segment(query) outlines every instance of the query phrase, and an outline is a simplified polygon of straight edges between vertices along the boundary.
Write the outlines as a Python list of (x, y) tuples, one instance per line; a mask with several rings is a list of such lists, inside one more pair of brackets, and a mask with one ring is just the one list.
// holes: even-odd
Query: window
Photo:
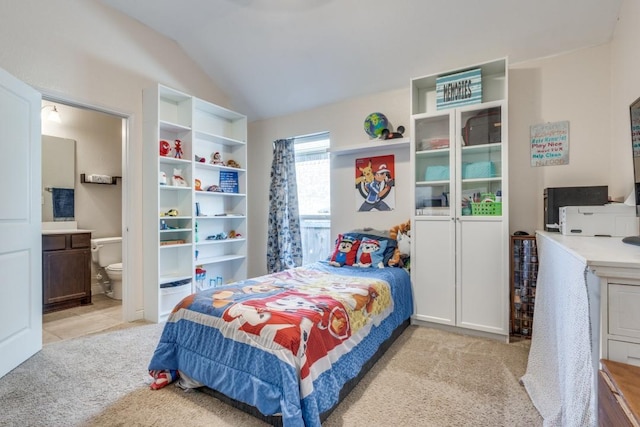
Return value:
[(303, 253), (303, 264), (308, 264), (320, 260), (326, 259), (330, 254), (332, 243), (330, 237), (330, 163), (328, 150), (330, 146), (329, 133), (312, 135), (294, 138), (295, 142), (296, 164), (296, 175), (298, 192)]

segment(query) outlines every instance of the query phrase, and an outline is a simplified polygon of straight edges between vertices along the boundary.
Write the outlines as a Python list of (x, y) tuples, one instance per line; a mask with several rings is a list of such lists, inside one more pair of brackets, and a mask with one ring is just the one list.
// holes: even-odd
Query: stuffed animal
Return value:
[(174, 168), (173, 173), (172, 180), (172, 184), (173, 186), (182, 187), (187, 187), (188, 185), (185, 179), (183, 178), (181, 169)]
[(221, 154), (220, 152), (215, 152), (211, 154), (211, 159), (210, 163), (216, 165), (224, 165)]
[(345, 265), (352, 266), (355, 262), (360, 241), (349, 236), (345, 236), (339, 235), (337, 240), (338, 242), (334, 251), (330, 259), (329, 264), (338, 267)]
[(409, 270), (410, 268), (411, 242), (411, 221), (410, 220), (395, 226), (390, 229), (389, 237), (397, 239), (397, 246), (392, 257), (388, 262), (389, 266), (403, 267)]

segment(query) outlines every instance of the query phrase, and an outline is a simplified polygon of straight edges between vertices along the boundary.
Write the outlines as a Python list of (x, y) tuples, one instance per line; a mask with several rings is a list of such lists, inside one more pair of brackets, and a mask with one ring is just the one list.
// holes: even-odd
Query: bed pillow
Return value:
[(340, 267), (344, 265), (352, 266), (355, 262), (360, 241), (355, 235), (349, 234), (339, 234), (336, 243), (334, 250), (329, 260), (329, 264)]
[(370, 228), (366, 228), (362, 229), (351, 230), (348, 234), (354, 236), (361, 241), (365, 239), (375, 239), (381, 241), (379, 242), (386, 241), (386, 246), (384, 250), (383, 263), (385, 266), (389, 266), (389, 261), (392, 257), (394, 253), (397, 246), (397, 242), (395, 239), (391, 238), (388, 231), (383, 231)]
[(367, 268), (371, 267), (376, 268), (383, 268), (387, 265), (384, 262), (384, 255), (388, 242), (389, 241), (379, 238), (371, 238), (362, 239), (358, 248), (356, 260), (354, 266), (363, 268)]

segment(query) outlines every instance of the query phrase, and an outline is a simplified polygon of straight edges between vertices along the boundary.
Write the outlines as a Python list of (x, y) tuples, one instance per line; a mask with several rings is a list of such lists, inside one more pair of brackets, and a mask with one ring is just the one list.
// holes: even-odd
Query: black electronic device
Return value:
[[(640, 98), (638, 98), (629, 107), (630, 112), (631, 149), (633, 164), (634, 175), (633, 178), (633, 184), (636, 209), (636, 216), (640, 218), (640, 135)], [(622, 241), (625, 243), (640, 246), (640, 235), (624, 237)]]
[(604, 205), (608, 203), (608, 186), (564, 187), (544, 188), (544, 227), (545, 231), (560, 232), (559, 223), (559, 208), (566, 206), (593, 206)]

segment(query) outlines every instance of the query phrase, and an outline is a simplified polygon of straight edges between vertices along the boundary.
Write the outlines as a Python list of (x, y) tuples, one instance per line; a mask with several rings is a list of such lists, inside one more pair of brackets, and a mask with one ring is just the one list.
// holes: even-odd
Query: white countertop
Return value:
[(61, 221), (57, 222), (42, 222), (42, 235), (63, 234), (70, 234), (91, 233), (93, 230), (83, 229), (79, 229), (76, 221)]
[(547, 237), (551, 240), (560, 244), (577, 257), (585, 262), (587, 266), (594, 270), (600, 267), (627, 268), (636, 269), (640, 269), (640, 247), (622, 242), (622, 237), (603, 237), (571, 236), (563, 235), (560, 233), (541, 231), (537, 231), (536, 234)]
[(92, 230), (84, 229), (51, 229), (47, 230), (43, 229), (42, 231), (42, 235), (68, 234), (92, 233)]

